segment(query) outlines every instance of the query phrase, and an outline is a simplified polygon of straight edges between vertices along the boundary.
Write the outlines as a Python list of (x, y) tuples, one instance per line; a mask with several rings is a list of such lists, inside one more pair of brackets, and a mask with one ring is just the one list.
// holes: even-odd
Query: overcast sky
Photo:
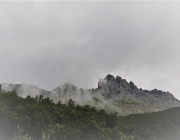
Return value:
[(104, 78), (108, 74), (118, 75), (129, 81), (133, 81), (137, 87), (150, 90), (155, 88), (170, 92), (180, 100), (180, 7), (180, 2), (45, 2), (41, 1), (23, 2), (4, 2), (0, 1), (0, 83), (25, 83), (34, 85), (49, 90), (53, 89), (65, 82), (70, 81), (80, 88), (96, 88), (100, 78)]

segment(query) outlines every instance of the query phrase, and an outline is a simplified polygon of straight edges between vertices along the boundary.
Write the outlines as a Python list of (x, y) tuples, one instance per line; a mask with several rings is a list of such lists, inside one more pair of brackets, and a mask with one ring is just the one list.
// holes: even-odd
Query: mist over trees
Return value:
[(81, 106), (77, 104), (71, 99), (65, 104), (60, 103), (62, 102), (55, 103), (48, 98), (44, 98), (42, 95), (34, 97), (28, 96), (24, 98), (17, 96), (16, 92), (12, 91), (2, 91), (0, 85), (0, 139), (3, 140), (171, 140), (179, 140), (180, 136), (180, 122), (179, 118), (180, 114), (180, 108), (173, 108), (165, 111), (153, 113), (144, 114), (140, 114), (125, 116), (118, 116), (114, 113), (108, 114), (105, 110), (101, 110), (91, 107), (87, 105)]
[(74, 101), (69, 100), (67, 104), (63, 104), (59, 102), (56, 104), (48, 98), (44, 99), (42, 95), (34, 97), (28, 96), (25, 99), (21, 97), (17, 96), (16, 92), (11, 92), (1, 91), (0, 94), (0, 122), (1, 124), (0, 129), (1, 139), (11, 140), (13, 137), (17, 140), (17, 131), (22, 130), (20, 135), (25, 137), (28, 131), (28, 135), (35, 140), (43, 139), (58, 140), (81, 140), (85, 139), (89, 140), (94, 139), (100, 140), (109, 139), (116, 139), (127, 138), (122, 133), (118, 131), (116, 126), (117, 118), (116, 114), (108, 114), (103, 110), (98, 110), (97, 111), (95, 107), (91, 107), (87, 105), (83, 106), (76, 105)]

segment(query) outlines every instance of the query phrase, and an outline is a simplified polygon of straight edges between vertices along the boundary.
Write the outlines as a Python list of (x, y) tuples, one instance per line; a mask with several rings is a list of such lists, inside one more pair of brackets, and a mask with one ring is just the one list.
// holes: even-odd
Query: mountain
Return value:
[(49, 96), (49, 94), (50, 92), (43, 89), (38, 88), (37, 86), (26, 84), (13, 84), (3, 83), (2, 86), (2, 90), (9, 91), (16, 91), (18, 95), (22, 97), (27, 97), (25, 96), (30, 95), (34, 97), (37, 95), (42, 95)]
[(132, 114), (148, 112), (152, 112), (159, 111), (174, 107), (179, 107), (180, 105), (180, 101), (175, 98), (171, 93), (155, 89), (150, 91), (146, 90), (139, 89), (131, 80), (129, 84), (125, 79), (123, 79), (117, 75), (116, 79), (115, 77), (111, 75), (107, 75), (105, 78), (100, 80), (98, 84), (98, 88), (96, 91), (101, 93), (105, 98), (107, 100), (113, 100), (120, 109), (121, 110), (123, 114)]
[(116, 112), (120, 115), (136, 114), (141, 113), (154, 112), (164, 110), (170, 108), (176, 107), (180, 107), (180, 101), (175, 98), (171, 93), (155, 89), (150, 91), (146, 90), (139, 89), (131, 80), (130, 83), (118, 76), (116, 78), (112, 75), (108, 74), (104, 79), (100, 79), (98, 83), (98, 88), (94, 89), (84, 89), (78, 88), (70, 82), (66, 82), (65, 84), (59, 86), (52, 91), (48, 91), (44, 90), (32, 85), (20, 84), (2, 84), (2, 90), (14, 91), (13, 90), (17, 92), (19, 96), (25, 97), (27, 95), (35, 96), (38, 95), (44, 95), (44, 97), (48, 97), (56, 102), (60, 101), (63, 103), (67, 103), (69, 99), (73, 99), (77, 104), (83, 105), (87, 104), (93, 106), (100, 109), (105, 109), (110, 112)]

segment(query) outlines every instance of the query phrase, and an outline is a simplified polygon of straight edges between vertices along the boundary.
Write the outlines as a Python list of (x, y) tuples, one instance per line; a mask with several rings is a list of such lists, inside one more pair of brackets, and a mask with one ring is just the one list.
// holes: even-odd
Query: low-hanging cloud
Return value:
[(179, 50), (180, 22), (180, 16), (179, 11), (180, 2), (37, 2), (33, 1), (31, 2), (0, 2), (0, 45), (1, 67), (0, 71), (1, 83), (29, 83), (45, 89), (51, 90), (57, 86), (62, 84), (67, 81), (70, 81), (79, 87), (88, 88), (97, 87), (97, 83), (99, 79), (104, 77), (109, 73), (114, 74), (135, 82), (138, 87), (150, 89), (157, 88), (172, 92), (176, 97), (180, 99), (179, 92), (179, 79), (180, 61)]

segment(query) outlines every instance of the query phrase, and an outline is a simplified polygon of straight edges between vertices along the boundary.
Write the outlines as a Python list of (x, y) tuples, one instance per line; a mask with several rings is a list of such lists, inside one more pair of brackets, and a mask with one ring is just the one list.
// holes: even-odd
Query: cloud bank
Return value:
[(0, 71), (1, 83), (24, 83), (36, 85), (47, 90), (51, 90), (58, 85), (60, 85), (67, 81), (70, 81), (80, 88), (88, 88), (97, 87), (97, 82), (102, 78), (109, 73), (120, 76), (129, 81), (133, 81), (137, 86), (146, 89), (152, 89), (156, 88), (171, 92), (180, 100), (180, 89), (179, 85), (180, 73), (180, 54), (180, 43), (179, 39), (180, 35), (180, 9), (179, 11), (180, 2), (119, 2), (55, 2), (44, 2), (40, 1), (24, 2), (1, 2), (0, 4), (0, 45), (1, 67)]

